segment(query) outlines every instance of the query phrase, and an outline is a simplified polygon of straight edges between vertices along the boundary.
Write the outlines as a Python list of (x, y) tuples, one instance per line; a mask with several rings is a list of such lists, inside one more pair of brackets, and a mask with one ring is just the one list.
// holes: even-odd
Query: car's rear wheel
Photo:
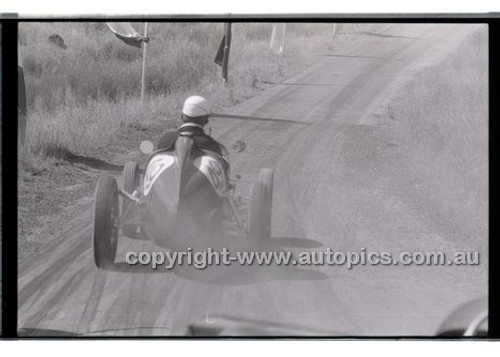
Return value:
[(261, 240), (265, 238), (265, 214), (264, 210), (265, 198), (265, 191), (263, 185), (260, 183), (254, 183), (251, 190), (249, 209), (248, 216), (248, 233), (250, 237), (254, 239)]
[(114, 263), (116, 253), (118, 237), (119, 204), (118, 195), (118, 189), (116, 181), (112, 176), (101, 176), (98, 181), (96, 191), (94, 213), (93, 242), (95, 263), (97, 267), (105, 269), (111, 267)]
[(272, 197), (273, 191), (273, 174), (271, 170), (267, 169), (263, 169), (260, 173), (259, 182), (252, 185), (248, 217), (248, 232), (249, 236), (260, 241), (265, 241), (271, 238)]
[(267, 231), (266, 232), (266, 236), (271, 236), (272, 214), (273, 190), (273, 170), (266, 168), (260, 170), (259, 178), (259, 182), (264, 186), (265, 194), (265, 205), (266, 215), (269, 219), (268, 225), (266, 227)]

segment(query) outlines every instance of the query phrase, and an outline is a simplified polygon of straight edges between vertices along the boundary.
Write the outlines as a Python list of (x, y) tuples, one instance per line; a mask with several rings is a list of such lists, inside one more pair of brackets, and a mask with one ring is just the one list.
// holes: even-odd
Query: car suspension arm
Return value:
[(139, 198), (135, 197), (127, 192), (121, 189), (119, 189), (119, 194), (127, 198), (136, 203), (140, 201)]

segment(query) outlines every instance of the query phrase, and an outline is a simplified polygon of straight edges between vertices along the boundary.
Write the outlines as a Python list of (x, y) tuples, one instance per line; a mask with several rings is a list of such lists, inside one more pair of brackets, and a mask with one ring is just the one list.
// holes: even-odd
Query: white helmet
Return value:
[(183, 114), (190, 117), (195, 117), (206, 116), (211, 114), (211, 107), (210, 102), (206, 99), (200, 96), (191, 96), (185, 100), (182, 111)]

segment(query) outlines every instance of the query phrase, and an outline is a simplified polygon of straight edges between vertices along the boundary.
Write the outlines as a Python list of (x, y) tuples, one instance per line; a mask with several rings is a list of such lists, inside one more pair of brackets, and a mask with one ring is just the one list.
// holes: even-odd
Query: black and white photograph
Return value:
[(488, 23), (376, 21), (336, 21), (327, 17), (310, 21), (296, 18), (186, 19), (143, 17), (125, 21), (107, 18), (88, 20), (18, 21), (18, 82), (17, 333), (19, 337), (395, 337), (488, 337), (489, 119), (489, 30)]

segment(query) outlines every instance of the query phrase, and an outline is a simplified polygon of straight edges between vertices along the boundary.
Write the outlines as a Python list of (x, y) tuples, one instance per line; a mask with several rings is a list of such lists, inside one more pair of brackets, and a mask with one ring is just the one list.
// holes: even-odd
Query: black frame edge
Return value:
[(17, 67), (17, 49), (18, 27), (17, 22), (10, 22), (2, 21), (1, 25), (2, 41), (2, 134), (2, 241), (2, 329), (1, 334), (3, 338), (17, 338), (17, 273), (18, 269), (17, 262), (17, 155), (13, 155), (12, 149), (17, 147), (17, 70), (12, 70)]
[(497, 180), (494, 178), (498, 177), (493, 167), (498, 166), (498, 162), (494, 154), (495, 143), (493, 134), (498, 130), (498, 123), (496, 119), (500, 116), (498, 97), (500, 94), (500, 69), (498, 65), (498, 60), (500, 49), (500, 23), (497, 21), (489, 21), (489, 127), (488, 131), (489, 137), (489, 180), (488, 184), (489, 196), (489, 262), (488, 270), (489, 274), (489, 296), (488, 300), (489, 318), (488, 338), (500, 338), (500, 314), (499, 307), (500, 297), (499, 266), (495, 258), (495, 252), (500, 252), (500, 244), (497, 238), (497, 229), (494, 223), (493, 211), (494, 203), (498, 201), (498, 192), (494, 184)]

